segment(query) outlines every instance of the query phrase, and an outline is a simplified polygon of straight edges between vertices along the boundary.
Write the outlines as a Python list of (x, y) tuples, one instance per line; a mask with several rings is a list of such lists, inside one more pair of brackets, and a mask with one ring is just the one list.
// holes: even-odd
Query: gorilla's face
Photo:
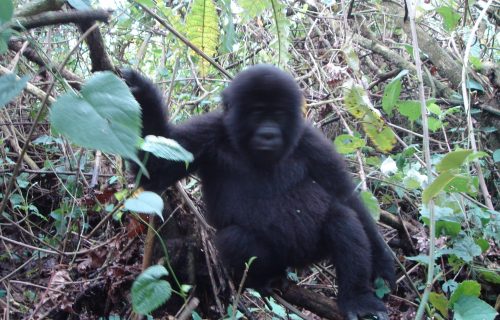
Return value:
[(225, 113), (224, 122), (232, 143), (237, 150), (246, 153), (254, 163), (263, 165), (276, 163), (293, 149), (302, 131), (302, 120), (300, 112), (302, 97), (301, 93), (293, 78), (277, 68), (266, 65), (261, 65), (240, 73), (223, 93), (223, 101)]

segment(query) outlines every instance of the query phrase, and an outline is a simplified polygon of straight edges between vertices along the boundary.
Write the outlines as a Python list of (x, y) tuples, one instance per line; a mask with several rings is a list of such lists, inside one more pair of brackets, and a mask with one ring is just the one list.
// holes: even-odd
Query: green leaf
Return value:
[(12, 18), (14, 10), (14, 8), (12, 0), (1, 0), (0, 3), (0, 26), (5, 23), (9, 22)]
[(465, 296), (478, 297), (479, 297), (481, 289), (481, 287), (479, 283), (475, 281), (471, 280), (466, 280), (461, 283), (458, 286), (453, 293), (450, 298), (450, 306), (454, 307), (453, 305), (461, 298)]
[(141, 145), (140, 148), (145, 151), (150, 152), (156, 156), (162, 158), (173, 161), (177, 161), (192, 162), (194, 159), (193, 155), (185, 149), (175, 140), (159, 136), (147, 135), (144, 141)]
[(133, 284), (131, 289), (133, 310), (137, 313), (142, 315), (151, 313), (165, 302), (171, 297), (172, 290), (169, 282), (161, 279), (160, 278), (168, 275), (168, 271), (162, 265), (156, 265), (150, 267), (140, 274)]
[(500, 149), (496, 149), (493, 153), (493, 161), (495, 161), (495, 163), (500, 162)]
[(84, 10), (88, 10), (92, 9), (91, 5), (89, 0), (68, 0), (68, 3), (74, 8), (81, 11)]
[(359, 72), (360, 68), (360, 61), (358, 56), (356, 52), (353, 47), (353, 46), (350, 45), (345, 47), (342, 51), (347, 63), (348, 67), (356, 73)]
[(497, 285), (500, 285), (500, 276), (497, 272), (491, 271), (481, 271), (480, 273), (482, 278), (486, 281)]
[(468, 156), (474, 152), (471, 150), (457, 150), (446, 154), (436, 166), (436, 170), (439, 172), (442, 172), (447, 170), (456, 169), (460, 168), (464, 163)]
[(470, 55), (469, 57), (469, 61), (476, 71), (477, 70), (481, 70), (483, 68), (483, 64), (480, 58)]
[(406, 101), (399, 101), (396, 106), (397, 106), (398, 111), (403, 115), (407, 117), (411, 122), (415, 121), (421, 117), (421, 105), (420, 101), (414, 100), (408, 100)]
[(243, 12), (241, 13), (241, 17), (244, 23), (248, 22), (256, 17), (260, 15), (267, 9), (271, 6), (271, 2), (269, 1), (242, 0), (237, 0), (238, 5), (243, 9)]
[(475, 243), (481, 248), (481, 252), (484, 253), (490, 248), (489, 242), (486, 240), (482, 238), (477, 238), (479, 239), (475, 239)]
[(375, 280), (374, 285), (375, 289), (375, 293), (378, 298), (381, 299), (387, 294), (388, 294), (392, 291), (382, 278), (378, 277)]
[(382, 107), (385, 112), (390, 116), (394, 107), (396, 104), (400, 96), (402, 86), (401, 81), (402, 77), (408, 74), (408, 70), (403, 70), (384, 88), (384, 92), (382, 100)]
[[(218, 15), (213, 0), (194, 0), (191, 5), (191, 9), (186, 18), (186, 27), (188, 39), (196, 46), (209, 56), (214, 57), (217, 53), (217, 47), (219, 43), (219, 39), (220, 29), (218, 23)], [(204, 59), (200, 59), (200, 68), (202, 76), (206, 75), (210, 66), (209, 62)], [(193, 51), (190, 52), (195, 55)]]
[(375, 196), (369, 191), (361, 191), (360, 194), (362, 200), (365, 206), (368, 210), (373, 218), (377, 221), (379, 220), (380, 216), (380, 206)]
[(449, 316), (448, 315), (448, 300), (444, 294), (440, 293), (431, 292), (429, 296), (429, 300), (434, 307), (445, 317)]
[(162, 211), (163, 213), (163, 208), (164, 204), (162, 198), (157, 194), (153, 192), (148, 191), (144, 191), (139, 194), (136, 198), (132, 198), (125, 200), (124, 207), (128, 210), (140, 213), (151, 214), (155, 214), (159, 216), (163, 221)]
[(428, 265), (430, 260), (428, 255), (417, 255), (419, 256), (410, 257), (406, 257), (404, 258), (411, 261), (415, 261), (422, 264), (427, 265)]
[[(435, 231), (436, 236), (446, 235), (450, 236), (455, 237), (460, 233), (461, 229), (461, 223), (450, 219), (442, 218), (440, 220), (436, 221), (436, 233)], [(429, 225), (428, 220), (425, 224)]]
[(468, 79), (466, 82), (466, 87), (470, 90), (475, 90), (483, 92), (485, 91), (482, 85), (478, 82), (472, 79)]
[(448, 31), (453, 31), (456, 27), (461, 19), (461, 15), (456, 12), (452, 7), (447, 6), (443, 6), (436, 9), (436, 11), (440, 14), (443, 19), (443, 27)]
[(461, 298), (455, 303), (454, 308), (454, 320), (494, 320), (497, 314), (498, 314), (495, 309), (485, 302), (476, 297), (465, 296)]
[(442, 121), (433, 117), (428, 117), (428, 128), (433, 132), (435, 132), (440, 129), (442, 125)]
[(476, 244), (473, 238), (467, 236), (462, 239), (456, 241), (451, 252), (463, 260), (467, 263), (472, 262), (474, 257), (481, 255), (482, 251), (480, 246)]
[(93, 75), (82, 88), (79, 96), (72, 93), (61, 96), (53, 105), (50, 111), (50, 119), (53, 127), (59, 132), (78, 145), (120, 155), (133, 160), (143, 169), (143, 166), (136, 154), (136, 147), (141, 139), (140, 134), (141, 129), (140, 108), (126, 84), (111, 72), (101, 72)]
[(342, 154), (347, 154), (355, 152), (358, 149), (365, 146), (367, 144), (364, 140), (354, 136), (347, 134), (343, 134), (338, 136), (337, 136), (334, 141), (334, 145), (335, 145), (337, 151)]
[(453, 178), (454, 180), (455, 175), (454, 173), (449, 171), (446, 171), (441, 174), (428, 186), (424, 189), (422, 196), (422, 200), (423, 204), (427, 204), (430, 200), (439, 194), (448, 184)]
[(6, 74), (0, 77), (0, 108), (2, 108), (15, 97), (22, 92), (22, 91), (26, 86), (30, 76), (24, 76), (18, 79), (18, 77), (14, 74)]

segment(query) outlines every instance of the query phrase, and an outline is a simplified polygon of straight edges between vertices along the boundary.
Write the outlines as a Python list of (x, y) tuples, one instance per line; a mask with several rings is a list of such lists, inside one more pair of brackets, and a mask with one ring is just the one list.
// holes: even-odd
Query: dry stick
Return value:
[[(427, 171), (427, 175), (429, 183), (432, 181), (433, 177), (430, 152), (430, 144), (428, 122), (428, 111), (427, 111), (423, 77), (422, 68), (422, 63), (420, 59), (420, 51), (418, 43), (415, 19), (416, 11), (416, 3), (408, 3), (409, 17), (412, 37), (413, 51), (413, 55), (419, 86), (419, 95), (421, 107), (423, 139), (423, 147), (425, 163)], [(432, 199), (428, 202), (429, 216), (429, 231), (430, 235), (429, 244), (429, 262), (426, 286), (417, 313), (416, 318), (417, 320), (421, 319), (425, 310), (429, 296), (432, 287), (434, 271), (435, 231), (434, 203)]]
[(232, 76), (221, 66), (214, 60), (204, 52), (196, 46), (171, 26), (165, 22), (162, 18), (148, 8), (138, 2), (134, 2), (139, 6), (145, 11), (149, 14), (169, 31), (173, 34), (186, 45), (195, 52), (206, 60), (211, 64), (224, 75), (229, 79), (232, 79)]
[(184, 307), (182, 310), (182, 311), (179, 316), (176, 317), (177, 320), (186, 320), (190, 318), (191, 318), (192, 313), (198, 306), (200, 302), (198, 298), (194, 297), (192, 297)]
[[(478, 150), (473, 127), (472, 120), (469, 97), (469, 93), (466, 86), (467, 68), (470, 52), (472, 45), (475, 41), (475, 35), (478, 29), (480, 23), (484, 17), (493, 0), (489, 0), (481, 12), (470, 33), (464, 54), (462, 70), (462, 94), (464, 103), (464, 107), (467, 117), (467, 124), (470, 143), (473, 151), (477, 152)], [(474, 163), (477, 173), (480, 186), (487, 206), (490, 210), (494, 210), (493, 204), (491, 200), (491, 196), (487, 188), (486, 184), (479, 161), (476, 159)]]
[[(34, 132), (37, 125), (45, 113), (51, 93), (55, 85), (55, 78), (51, 83), (48, 89), (42, 102), (42, 105), (39, 110), (35, 117), (34, 122), (30, 129), (26, 138), (26, 142), (23, 147), (23, 148), (12, 173), (12, 176), (6, 189), (4, 193), (4, 197), (0, 205), (0, 212), (4, 211), (11, 192), (14, 186), (16, 178), (18, 174), (29, 145)], [(67, 63), (72, 54), (73, 54), (84, 39), (94, 30), (99, 26), (95, 24), (90, 28), (81, 36), (76, 44), (70, 52), (65, 58), (61, 64), (58, 69), (60, 73), (60, 71)]]
[(282, 297), (275, 293), (274, 294), (273, 292), (272, 297), (286, 308), (293, 312), (295, 314), (302, 319), (307, 320), (313, 320), (313, 318), (305, 315), (299, 310), (294, 306), (282, 298)]

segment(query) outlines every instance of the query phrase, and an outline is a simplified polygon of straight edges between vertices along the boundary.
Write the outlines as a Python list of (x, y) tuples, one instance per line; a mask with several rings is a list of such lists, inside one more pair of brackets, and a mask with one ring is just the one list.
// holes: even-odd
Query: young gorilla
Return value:
[(141, 183), (146, 189), (160, 191), (191, 172), (197, 171), (202, 180), (203, 194), (207, 207), (209, 222), (217, 229), (216, 245), (224, 264), (236, 277), (240, 277), (247, 261), (253, 256), (257, 257), (250, 269), (246, 285), (258, 289), (266, 288), (272, 279), (285, 276), (286, 267), (303, 267), (322, 259), (331, 259), (335, 264), (338, 276), (339, 292), (338, 302), (348, 319), (356, 319), (360, 316), (375, 315), (380, 319), (388, 319), (385, 306), (373, 293), (372, 282), (377, 277), (381, 277), (393, 285), (395, 278), (391, 255), (387, 250), (372, 218), (359, 199), (341, 156), (333, 150), (331, 142), (304, 120), (301, 115), (302, 93), (292, 77), (273, 66), (258, 65), (241, 72), (222, 93), (223, 111), (210, 112), (177, 126), (167, 123), (161, 95), (151, 82), (134, 71), (126, 70), (123, 75), (142, 108), (143, 135), (165, 136), (176, 140), (194, 155), (195, 161), (186, 168), (184, 163), (168, 161), (151, 156), (146, 165), (152, 179), (143, 179)]

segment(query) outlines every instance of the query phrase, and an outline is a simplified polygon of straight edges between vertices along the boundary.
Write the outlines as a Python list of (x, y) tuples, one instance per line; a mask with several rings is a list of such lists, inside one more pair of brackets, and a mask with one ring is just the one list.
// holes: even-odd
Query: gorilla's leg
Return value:
[(370, 315), (375, 315), (380, 319), (388, 319), (386, 309), (382, 301), (376, 298), (372, 289), (371, 283), (372, 271), (372, 251), (370, 242), (364, 228), (355, 211), (346, 206), (339, 203), (333, 205), (331, 209), (332, 210), (331, 217), (324, 230), (327, 243), (332, 252), (333, 261), (336, 267), (339, 286), (339, 306), (345, 313), (348, 320), (355, 320), (359, 317)]
[(253, 288), (265, 294), (270, 292), (270, 287), (272, 281), (283, 276), (286, 267), (281, 256), (273, 250), (271, 246), (260, 239), (252, 232), (236, 225), (233, 225), (217, 231), (216, 238), (216, 246), (224, 264), (233, 275), (235, 281), (240, 281), (245, 269), (245, 264), (252, 257), (257, 257), (250, 266), (246, 281), (244, 286)]
[(358, 218), (362, 224), (370, 242), (372, 250), (372, 282), (376, 277), (380, 277), (387, 281), (392, 288), (395, 289), (396, 280), (394, 266), (394, 259), (385, 242), (378, 230), (375, 221), (367, 210), (362, 204), (360, 199), (357, 197), (350, 200), (349, 205), (357, 214)]

